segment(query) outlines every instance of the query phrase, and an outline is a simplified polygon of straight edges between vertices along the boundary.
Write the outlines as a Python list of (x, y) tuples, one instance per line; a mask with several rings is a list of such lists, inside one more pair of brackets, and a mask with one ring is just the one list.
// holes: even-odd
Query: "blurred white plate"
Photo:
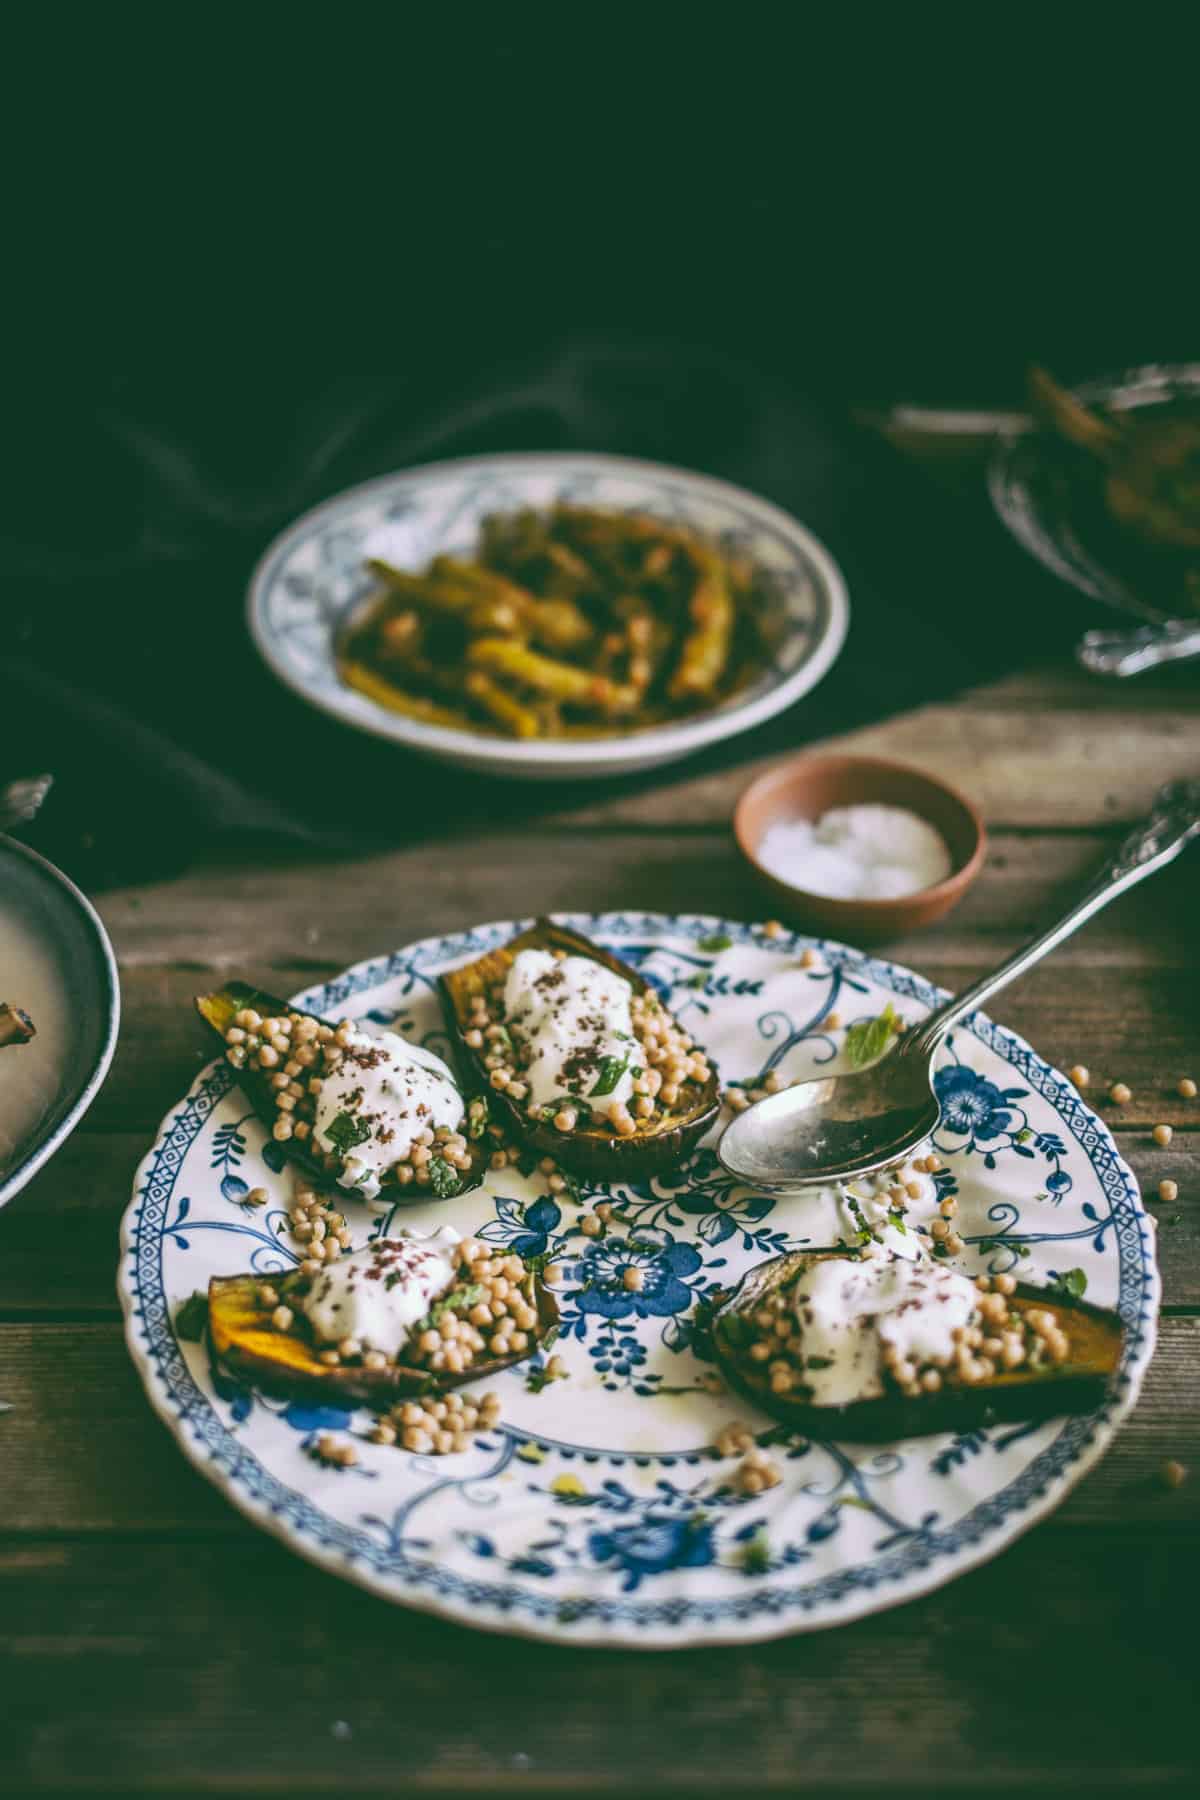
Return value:
[(120, 1009), (118, 977), (112, 949), (102, 923), (87, 899), (58, 869), (22, 843), (0, 835), (0, 1000), (20, 1007), (32, 1017), (37, 1034), (27, 1045), (0, 1050), (0, 1206), (13, 1197), (63, 1142), (83, 1116), (104, 1079), (115, 1047)]
[[(456, 460), (389, 475), (338, 496), (305, 515), (270, 547), (252, 576), (247, 603), (253, 639), (272, 672), (306, 700), (350, 725), (464, 767), (529, 779), (613, 775), (670, 762), (770, 719), (811, 689), (832, 666), (846, 635), (850, 606), (837, 563), (811, 533), (776, 506), (724, 481), (669, 466), (592, 453), (522, 453)], [(518, 742), (500, 736), (428, 725), (390, 711), (340, 682), (335, 663), (334, 640), (350, 612), (373, 588), (363, 560), (375, 554), (414, 571), (440, 552), (472, 552), (486, 514), (563, 501), (648, 513), (702, 531), (767, 570), (778, 597), (770, 664), (756, 681), (717, 707), (688, 719), (612, 737)]]

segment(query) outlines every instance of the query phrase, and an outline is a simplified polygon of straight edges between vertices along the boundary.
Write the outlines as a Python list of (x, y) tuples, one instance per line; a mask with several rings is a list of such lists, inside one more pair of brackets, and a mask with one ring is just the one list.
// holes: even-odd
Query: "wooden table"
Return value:
[[(344, 866), (210, 861), (174, 883), (108, 894), (101, 906), (121, 963), (126, 1018), (114, 1069), (82, 1130), (0, 1218), (0, 1394), (14, 1409), (0, 1419), (0, 1642), (8, 1659), (0, 1689), (0, 1786), (78, 1793), (682, 1793), (803, 1789), (808, 1794), (1158, 1788), (1194, 1776), (1200, 1427), (1200, 1104), (1176, 1097), (1179, 1076), (1200, 1073), (1197, 852), (1103, 915), (994, 1009), (1051, 1059), (1130, 1084), (1133, 1101), (1109, 1116), (1158, 1218), (1166, 1302), (1159, 1349), (1139, 1407), (1112, 1450), (1054, 1516), (988, 1565), (919, 1602), (842, 1629), (743, 1649), (651, 1654), (563, 1650), (475, 1634), (387, 1605), (310, 1567), (246, 1524), (183, 1459), (149, 1409), (124, 1350), (113, 1286), (118, 1224), (137, 1158), (206, 1055), (187, 1002), (208, 971), (243, 971), (282, 992), (422, 934), (537, 909), (637, 906), (762, 916), (727, 825), (745, 770), (667, 782), (635, 800), (591, 802), (520, 831), (430, 845)], [(949, 775), (978, 799), (993, 831), (988, 869), (956, 915), (888, 952), (953, 988), (996, 961), (1055, 906), (1168, 775), (1200, 772), (1195, 675), (1169, 671), (1117, 690), (1062, 666), (1003, 682), (846, 739)], [(1193, 1465), (1192, 1480), (1170, 1492), (1157, 1477), (1164, 1458)], [(1150, 1127), (1163, 1120), (1177, 1128), (1169, 1149), (1155, 1147)], [(1179, 1183), (1178, 1202), (1158, 1203), (1162, 1178)]]

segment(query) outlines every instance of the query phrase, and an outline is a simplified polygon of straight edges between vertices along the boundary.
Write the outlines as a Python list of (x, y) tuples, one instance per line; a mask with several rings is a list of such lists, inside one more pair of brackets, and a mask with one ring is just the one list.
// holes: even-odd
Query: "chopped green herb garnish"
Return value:
[(854, 1023), (847, 1029), (845, 1043), (846, 1056), (852, 1067), (860, 1068), (880, 1057), (888, 1048), (892, 1040), (897, 1017), (890, 1000), (880, 1015), (873, 1019)]
[(338, 1114), (325, 1130), (325, 1136), (334, 1147), (344, 1156), (353, 1148), (367, 1140), (371, 1136), (370, 1126), (364, 1121), (355, 1119), (348, 1113), (343, 1112)]
[(467, 1134), (470, 1139), (477, 1140), (482, 1137), (487, 1129), (490, 1119), (489, 1103), (486, 1096), (476, 1096), (469, 1104), (467, 1118)]
[(413, 1329), (415, 1335), (438, 1324), (447, 1313), (459, 1313), (468, 1311), (485, 1297), (485, 1289), (480, 1285), (465, 1286), (460, 1285), (451, 1289), (431, 1307), (429, 1312)]
[(729, 935), (722, 933), (716, 933), (698, 940), (697, 948), (706, 953), (718, 953), (732, 947), (733, 939)]
[(738, 1564), (746, 1574), (759, 1574), (767, 1572), (770, 1566), (770, 1551), (768, 1539), (764, 1530), (760, 1529), (740, 1546), (737, 1553)]
[(1081, 1299), (1087, 1288), (1087, 1275), (1082, 1269), (1074, 1268), (1059, 1275), (1053, 1284), (1053, 1290), (1064, 1299), (1075, 1300)]
[(208, 1298), (206, 1292), (196, 1291), (177, 1308), (175, 1315), (175, 1329), (177, 1337), (186, 1341), (199, 1342), (203, 1337), (208, 1317)]
[(440, 1198), (445, 1198), (459, 1192), (462, 1182), (461, 1173), (450, 1165), (443, 1156), (433, 1156), (426, 1166), (426, 1172), (431, 1190)]
[(887, 1215), (888, 1223), (904, 1235), (907, 1235), (907, 1228), (903, 1214), (898, 1211), (890, 1211)]
[(612, 1056), (603, 1059), (599, 1066), (598, 1080), (590, 1092), (590, 1098), (604, 1097), (612, 1093), (615, 1089), (629, 1065), (629, 1059)]

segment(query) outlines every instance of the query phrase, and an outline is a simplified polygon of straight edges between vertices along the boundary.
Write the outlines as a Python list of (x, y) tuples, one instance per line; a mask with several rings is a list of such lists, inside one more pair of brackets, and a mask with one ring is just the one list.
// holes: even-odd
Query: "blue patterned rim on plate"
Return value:
[[(312, 1460), (317, 1429), (350, 1429), (351, 1414), (275, 1403), (216, 1379), (200, 1354), (174, 1337), (171, 1310), (191, 1290), (197, 1246), (217, 1270), (282, 1268), (292, 1253), (245, 1203), (246, 1116), (227, 1064), (212, 1065), (168, 1118), (135, 1179), (118, 1281), (131, 1351), (154, 1404), (188, 1455), (247, 1515), (312, 1560), (389, 1598), (482, 1627), (580, 1643), (652, 1647), (747, 1640), (832, 1625), (922, 1593), (992, 1555), (1053, 1506), (1100, 1454), (1133, 1402), (1153, 1348), (1158, 1292), (1152, 1237), (1135, 1182), (1106, 1129), (1065, 1080), (1014, 1035), (979, 1015), (956, 1033), (938, 1079), (943, 1105), (938, 1193), (960, 1192), (962, 1231), (991, 1270), (1014, 1267), (1023, 1244), (1043, 1274), (1058, 1244), (1089, 1267), (1094, 1297), (1118, 1305), (1127, 1330), (1124, 1366), (1109, 1402), (1093, 1416), (915, 1441), (891, 1449), (786, 1445), (782, 1487), (754, 1501), (729, 1493), (695, 1415), (727, 1416), (731, 1406), (664, 1383), (660, 1369), (685, 1373), (697, 1352), (687, 1336), (696, 1298), (730, 1279), (739, 1248), (745, 1267), (797, 1239), (773, 1228), (773, 1203), (714, 1177), (711, 1152), (700, 1150), (687, 1177), (621, 1190), (639, 1221), (617, 1251), (646, 1257), (644, 1308), (607, 1281), (604, 1242), (572, 1251), (556, 1203), (483, 1194), (484, 1235), (508, 1244), (534, 1236), (568, 1262), (563, 1341), (589, 1388), (587, 1442), (578, 1441), (579, 1399), (539, 1427), (522, 1372), (511, 1372), (505, 1426), (477, 1441), (469, 1465), (366, 1449), (365, 1466), (333, 1473)], [(731, 1078), (760, 1079), (766, 1067), (826, 1066), (835, 1052), (823, 1019), (890, 994), (911, 1019), (938, 1001), (941, 992), (910, 972), (838, 945), (762, 934), (736, 921), (623, 913), (569, 918), (703, 1014)], [(409, 1029), (417, 1012), (439, 1033), (430, 991), (434, 973), (505, 941), (520, 925), (507, 922), (435, 939), (352, 969), (301, 998), (313, 1010), (362, 1014)], [(801, 973), (795, 953), (813, 943), (820, 966)], [(814, 1002), (798, 1020), (796, 997)]]
[[(451, 761), (528, 777), (615, 773), (670, 760), (766, 721), (811, 689), (834, 662), (848, 629), (848, 599), (840, 572), (825, 547), (799, 523), (773, 504), (716, 478), (655, 463), (591, 453), (514, 453), (434, 463), (369, 482), (310, 511), (271, 545), (252, 576), (247, 615), (256, 646), (277, 677), (302, 697), (350, 725)], [(495, 734), (430, 725), (390, 711), (340, 682), (333, 653), (336, 634), (374, 586), (363, 560), (373, 554), (414, 569), (441, 551), (469, 552), (487, 513), (562, 501), (643, 512), (702, 531), (734, 553), (751, 557), (768, 576), (774, 600), (767, 621), (773, 658), (757, 680), (711, 709), (667, 724), (605, 737), (521, 742)]]

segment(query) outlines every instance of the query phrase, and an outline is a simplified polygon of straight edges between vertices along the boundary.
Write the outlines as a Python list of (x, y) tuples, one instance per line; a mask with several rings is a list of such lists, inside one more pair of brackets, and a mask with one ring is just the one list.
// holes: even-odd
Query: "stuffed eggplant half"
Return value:
[(871, 1442), (1091, 1411), (1101, 1403), (1121, 1361), (1122, 1329), (1118, 1316), (1002, 1275), (972, 1279), (930, 1257), (900, 1258), (873, 1244), (861, 1253), (836, 1250), (789, 1253), (754, 1268), (713, 1316), (712, 1337), (718, 1363), (729, 1380), (762, 1408), (809, 1437), (838, 1437)]
[(213, 1278), (208, 1290), (208, 1329), (212, 1354), (221, 1365), (270, 1391), (292, 1397), (363, 1403), (382, 1411), (407, 1397), (428, 1396), (492, 1375), (531, 1356), (557, 1330), (558, 1305), (537, 1270), (512, 1253), (492, 1254), (489, 1247), (445, 1227), (426, 1237), (404, 1232), (375, 1240), (315, 1273), (298, 1270), (278, 1278), (243, 1275)]
[(482, 1145), (471, 1139), (467, 1105), (448, 1066), (438, 1056), (390, 1031), (368, 1031), (347, 1019), (335, 1025), (301, 1012), (276, 997), (241, 982), (230, 982), (219, 990), (196, 997), (196, 1009), (219, 1040), (256, 1112), (290, 1160), (313, 1182), (390, 1204), (452, 1197), (478, 1185), (487, 1165)]
[(676, 1165), (715, 1120), (719, 1105), (719, 1077), (704, 1053), (671, 1017), (648, 982), (616, 957), (572, 930), (543, 919), (505, 945), (439, 979), (448, 1019), (496, 1119), (511, 1134), (568, 1171), (588, 1178), (639, 1180)]

